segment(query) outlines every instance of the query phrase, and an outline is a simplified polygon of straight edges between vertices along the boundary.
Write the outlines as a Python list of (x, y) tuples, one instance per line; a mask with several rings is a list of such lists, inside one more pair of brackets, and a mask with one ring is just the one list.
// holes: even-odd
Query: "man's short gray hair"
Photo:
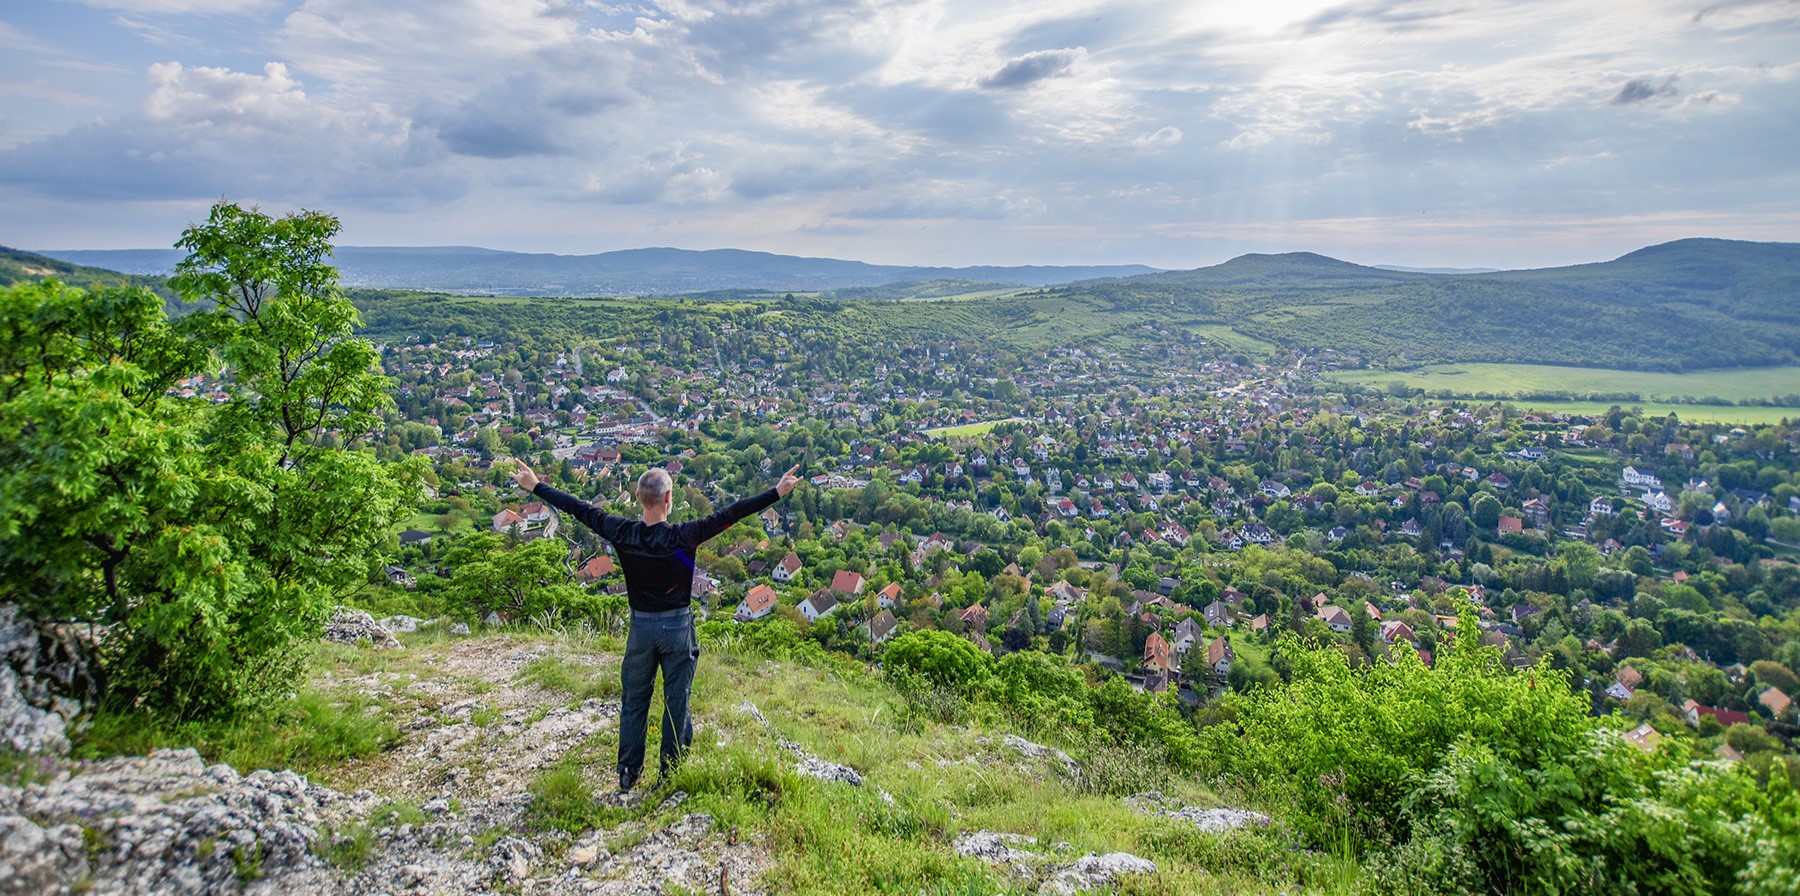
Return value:
[(637, 484), (637, 495), (640, 503), (661, 503), (667, 500), (672, 491), (672, 481), (668, 473), (663, 468), (651, 468), (640, 477)]

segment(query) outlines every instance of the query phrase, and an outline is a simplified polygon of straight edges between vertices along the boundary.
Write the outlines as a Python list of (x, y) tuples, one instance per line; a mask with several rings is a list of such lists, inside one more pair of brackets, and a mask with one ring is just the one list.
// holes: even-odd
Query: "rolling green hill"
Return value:
[(1608, 262), (1562, 268), (1458, 275), (1411, 273), (1364, 267), (1308, 253), (1244, 256), (1213, 267), (1072, 285), (1051, 292), (1068, 298), (1087, 301), (1115, 312), (1161, 312), (1206, 317), (1254, 338), (1301, 349), (1331, 348), (1359, 353), (1369, 362), (1394, 367), (1451, 362), (1507, 362), (1668, 371), (1792, 364), (1800, 353), (1800, 245), (1697, 239), (1652, 246)]

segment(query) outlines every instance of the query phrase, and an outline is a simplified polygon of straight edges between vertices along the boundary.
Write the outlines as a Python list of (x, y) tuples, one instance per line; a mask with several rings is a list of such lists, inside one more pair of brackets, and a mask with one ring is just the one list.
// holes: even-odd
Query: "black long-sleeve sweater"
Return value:
[(702, 519), (687, 522), (647, 525), (640, 520), (609, 514), (565, 492), (540, 482), (532, 493), (559, 510), (570, 514), (614, 546), (626, 579), (629, 604), (633, 610), (655, 612), (686, 608), (692, 599), (692, 580), (695, 567), (694, 555), (699, 545), (718, 535), (738, 521), (774, 504), (781, 497), (774, 489), (740, 500)]

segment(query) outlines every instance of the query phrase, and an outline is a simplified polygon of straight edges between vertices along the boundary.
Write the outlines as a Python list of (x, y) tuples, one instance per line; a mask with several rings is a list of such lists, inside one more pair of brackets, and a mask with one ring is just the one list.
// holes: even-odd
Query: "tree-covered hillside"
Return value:
[(1800, 354), (1800, 245), (1686, 240), (1643, 249), (1613, 261), (1565, 268), (1464, 275), (1430, 275), (1368, 268), (1305, 253), (1271, 256), (1245, 256), (1213, 267), (1065, 287), (1056, 294), (1120, 311), (1169, 311), (1208, 317), (1248, 335), (1289, 347), (1353, 352), (1391, 366), (1458, 361), (1527, 362), (1630, 369), (1681, 370), (1790, 363)]
[(84, 266), (25, 251), (0, 246), (0, 285), (13, 285), (53, 278), (65, 284), (84, 288), (110, 286), (138, 286), (150, 288), (166, 296), (170, 294), (164, 285), (162, 278), (131, 275), (109, 270)]

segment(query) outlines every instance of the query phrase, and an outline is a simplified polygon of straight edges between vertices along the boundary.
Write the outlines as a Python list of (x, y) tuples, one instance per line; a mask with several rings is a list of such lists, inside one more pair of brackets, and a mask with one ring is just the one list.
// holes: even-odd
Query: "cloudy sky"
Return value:
[(1519, 268), (1607, 259), (1644, 245), (1689, 236), (1800, 241), (1800, 0), (1099, 0), (681, 0), (615, 4), (586, 0), (38, 0), (0, 5), (0, 243), (25, 248), (166, 247), (219, 196), (281, 210), (317, 207), (343, 218), (343, 245), (477, 245), (511, 250), (586, 253), (646, 246), (729, 247), (908, 264), (1124, 263), (1193, 268), (1248, 251), (1310, 250), (1365, 263)]

